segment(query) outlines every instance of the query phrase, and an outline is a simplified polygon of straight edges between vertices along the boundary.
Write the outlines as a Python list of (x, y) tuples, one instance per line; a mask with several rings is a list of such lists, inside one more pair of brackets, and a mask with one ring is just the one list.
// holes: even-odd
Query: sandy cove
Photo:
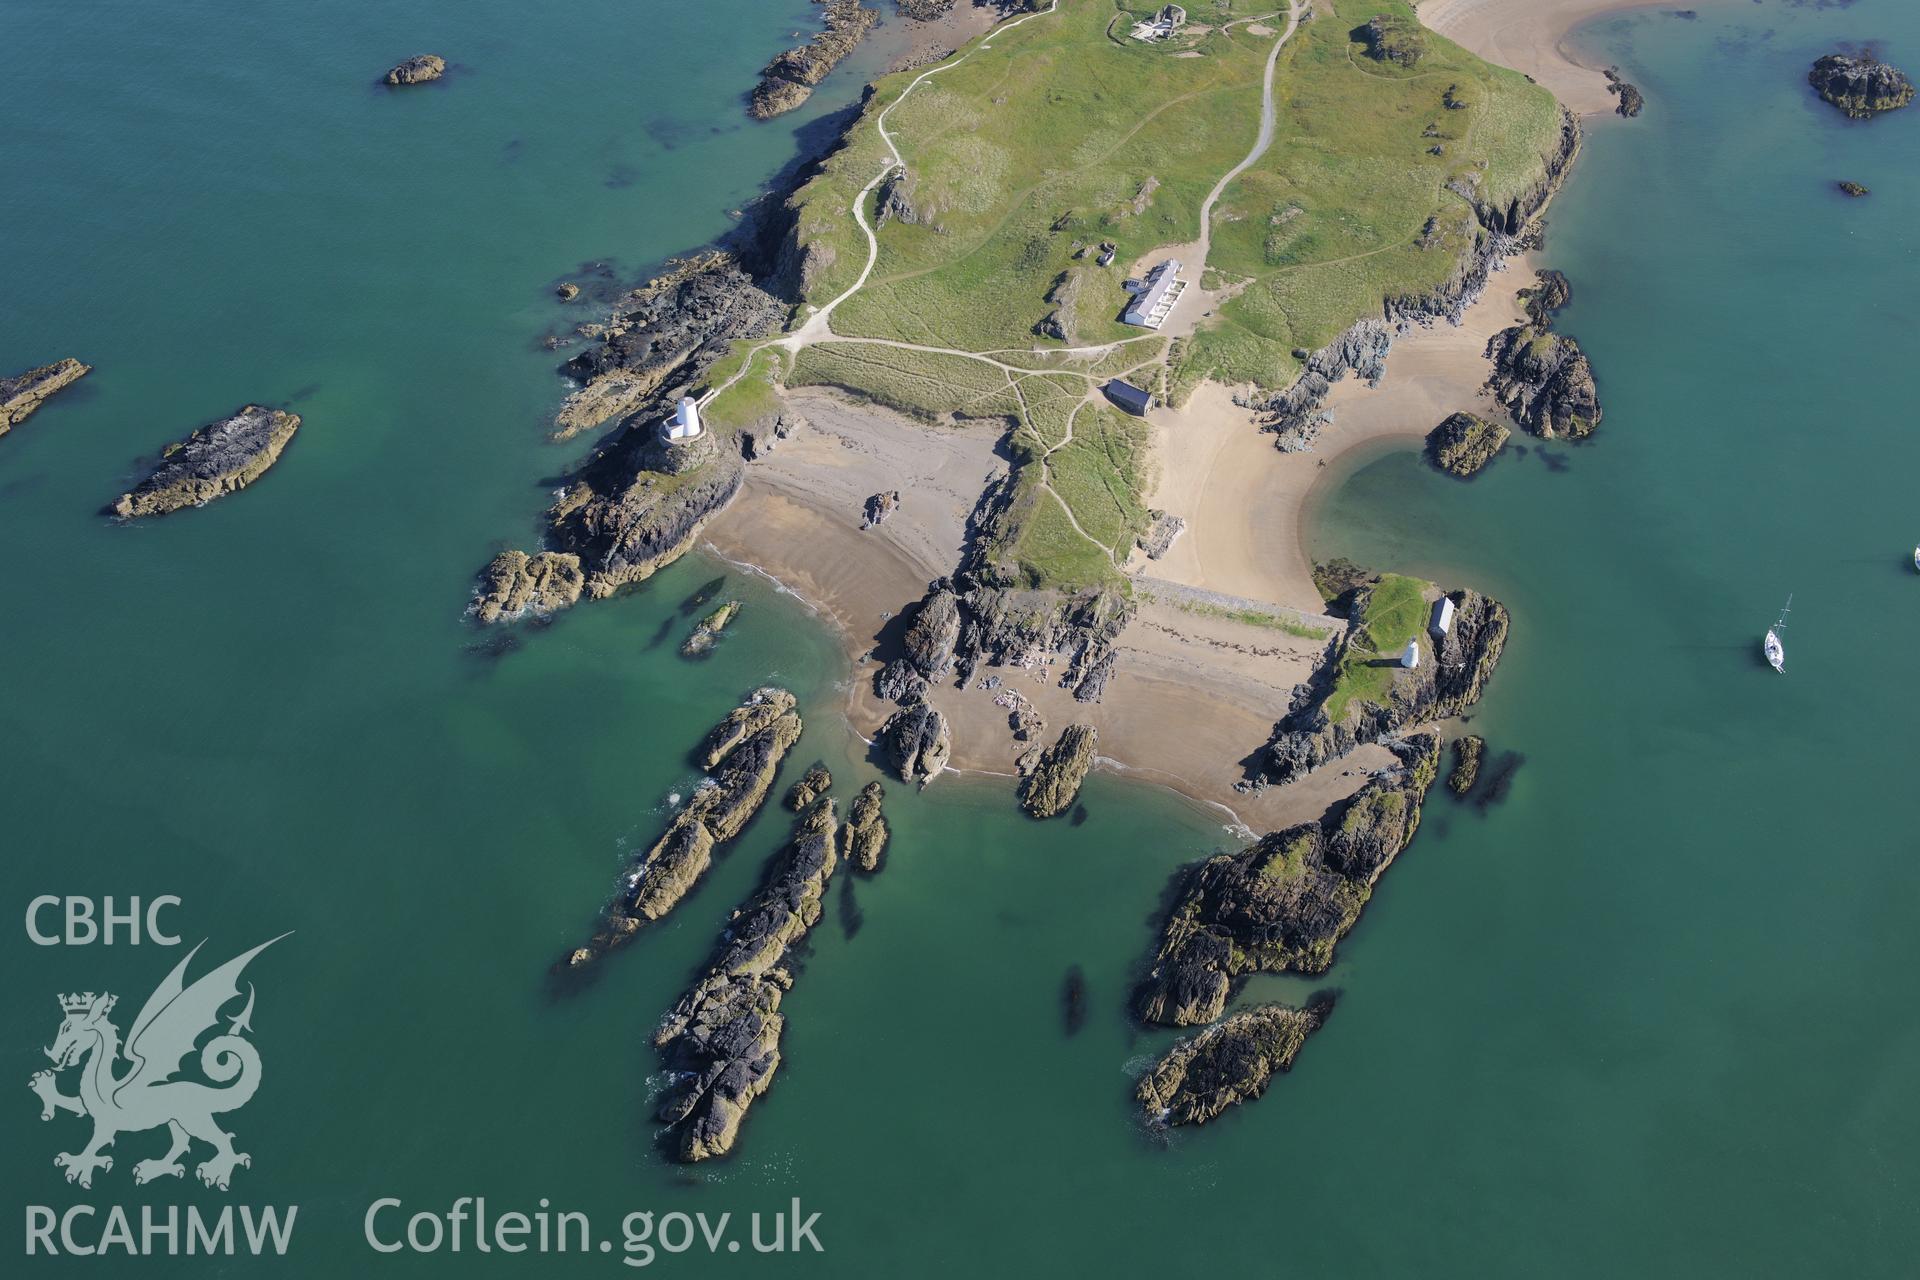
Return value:
[(1581, 24), (1608, 13), (1654, 7), (1658, 0), (1424, 0), (1417, 10), (1423, 24), (1487, 60), (1525, 73), (1549, 90), (1576, 115), (1612, 113), (1616, 104), (1600, 68), (1580, 61), (1568, 42), (1568, 35)]

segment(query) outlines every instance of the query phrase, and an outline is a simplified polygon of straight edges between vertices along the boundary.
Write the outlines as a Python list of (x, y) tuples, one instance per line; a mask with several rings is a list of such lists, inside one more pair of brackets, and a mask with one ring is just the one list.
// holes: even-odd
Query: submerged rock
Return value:
[(1472, 788), (1478, 777), (1486, 746), (1484, 739), (1476, 735), (1465, 735), (1453, 741), (1454, 763), (1447, 780), (1447, 787), (1454, 795), (1464, 797)]
[(1135, 1093), (1150, 1122), (1173, 1126), (1206, 1123), (1230, 1107), (1259, 1097), (1274, 1076), (1289, 1070), (1306, 1039), (1323, 1025), (1333, 1006), (1332, 997), (1322, 997), (1300, 1010), (1276, 1003), (1247, 1009), (1187, 1040), (1180, 1041), (1141, 1078)]
[(567, 607), (578, 601), (585, 582), (578, 556), (544, 551), (533, 556), (515, 549), (500, 553), (480, 574), (469, 613), (483, 625), (516, 619), (529, 613), (547, 614)]
[(1522, 427), (1540, 437), (1577, 439), (1589, 436), (1603, 418), (1589, 361), (1575, 339), (1532, 325), (1507, 328), (1494, 336), (1485, 352), (1495, 365), (1486, 387)]
[(4, 435), (13, 427), (23, 422), (49, 398), (91, 371), (91, 367), (71, 358), (64, 358), (51, 364), (30, 369), (16, 376), (0, 379), (0, 436)]
[(1043, 753), (1031, 771), (1026, 774), (1020, 786), (1020, 803), (1033, 818), (1054, 817), (1071, 807), (1094, 760), (1097, 733), (1093, 726), (1074, 724), (1066, 727), (1055, 744)]
[(794, 696), (783, 690), (763, 687), (711, 731), (696, 756), (713, 775), (674, 816), (662, 837), (634, 862), (613, 901), (607, 905), (593, 937), (566, 956), (565, 967), (582, 969), (678, 905), (710, 866), (716, 847), (738, 836), (768, 794), (781, 761), (802, 733), (801, 718), (793, 712)]
[(678, 1002), (658, 1028), (653, 1039), (675, 1079), (658, 1108), (658, 1118), (673, 1128), (669, 1140), (675, 1157), (688, 1163), (726, 1154), (734, 1145), (748, 1108), (767, 1089), (779, 1067), (784, 1017), (779, 1012), (782, 995), (795, 979), (787, 957), (823, 915), (822, 902), (835, 866), (836, 822), (832, 800), (820, 800), (796, 822), (790, 842), (773, 859), (760, 886), (734, 913), (708, 971)]
[(879, 781), (872, 781), (862, 788), (849, 808), (847, 820), (840, 830), (841, 854), (856, 870), (871, 874), (880, 869), (890, 834), (882, 809), (884, 790)]
[(880, 736), (890, 764), (904, 781), (926, 783), (943, 770), (951, 754), (951, 735), (947, 720), (941, 712), (924, 702), (916, 702), (895, 712), (883, 725)]
[(442, 57), (432, 54), (423, 54), (408, 58), (389, 70), (384, 77), (385, 83), (391, 86), (405, 86), (429, 82), (441, 78), (445, 73), (447, 65)]
[(1854, 118), (1866, 118), (1910, 105), (1915, 95), (1914, 85), (1902, 71), (1870, 56), (1864, 57), (1836, 53), (1824, 56), (1815, 62), (1807, 79), (1822, 99)]
[(824, 764), (816, 762), (790, 789), (785, 799), (786, 807), (795, 812), (802, 812), (829, 792), (833, 784), (832, 775)]
[(202, 427), (181, 441), (167, 447), (155, 468), (134, 489), (120, 496), (111, 508), (114, 515), (129, 519), (164, 514), (193, 506), (200, 506), (248, 486), (275, 463), (301, 423), (299, 415), (251, 403), (229, 417)]
[(767, 64), (750, 96), (748, 111), (754, 119), (767, 119), (794, 109), (806, 101), (812, 91), (842, 59), (854, 49), (880, 16), (877, 10), (862, 7), (858, 0), (813, 0), (822, 5), (825, 28), (805, 44), (782, 52)]
[(1430, 433), (1427, 440), (1429, 457), (1436, 467), (1462, 478), (1470, 477), (1491, 461), (1509, 439), (1511, 432), (1503, 425), (1488, 421), (1468, 412), (1458, 412), (1451, 415)]
[(1145, 1022), (1193, 1026), (1219, 1018), (1237, 981), (1252, 972), (1323, 973), (1332, 963), (1336, 943), (1356, 923), (1380, 875), (1410, 842), (1419, 826), (1422, 802), (1438, 771), (1439, 743), (1436, 734), (1424, 730), (1390, 744), (1398, 763), (1318, 819), (1269, 834), (1239, 853), (1217, 855), (1181, 873), (1148, 977), (1137, 993), (1136, 1009)]

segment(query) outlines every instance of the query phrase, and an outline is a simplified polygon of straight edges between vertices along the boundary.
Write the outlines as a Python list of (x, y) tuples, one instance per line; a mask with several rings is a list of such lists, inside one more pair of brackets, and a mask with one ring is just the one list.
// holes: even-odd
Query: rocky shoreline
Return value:
[(1042, 819), (1057, 816), (1073, 806), (1085, 777), (1093, 765), (1097, 733), (1090, 725), (1074, 724), (1066, 727), (1053, 745), (1043, 751), (1033, 747), (1022, 759), (1030, 761), (1019, 789), (1020, 806), (1032, 817)]
[(1383, 298), (1381, 318), (1363, 318), (1322, 349), (1304, 354), (1305, 368), (1291, 385), (1278, 391), (1235, 395), (1235, 402), (1259, 415), (1261, 429), (1274, 434), (1276, 447), (1287, 453), (1310, 450), (1330, 415), (1322, 407), (1333, 384), (1350, 374), (1377, 386), (1394, 340), (1411, 328), (1440, 322), (1458, 325), (1465, 310), (1482, 296), (1492, 276), (1511, 257), (1527, 249), (1537, 236), (1538, 222), (1579, 155), (1582, 137), (1576, 117), (1563, 109), (1561, 136), (1537, 186), (1501, 207), (1482, 198), (1472, 179), (1457, 179), (1448, 186), (1472, 207), (1476, 223), (1475, 240), (1450, 278), (1435, 290)]
[(563, 968), (581, 970), (673, 910), (706, 872), (718, 847), (738, 836), (763, 804), (782, 761), (804, 728), (791, 692), (767, 686), (756, 691), (711, 730), (695, 753), (695, 761), (712, 775), (679, 810), (660, 839), (634, 862), (591, 937), (564, 957)]
[(142, 481), (111, 504), (109, 512), (122, 519), (146, 518), (205, 504), (245, 488), (266, 472), (278, 459), (302, 422), (298, 414), (250, 403), (228, 417), (203, 426), (163, 451), (161, 458)]
[(0, 436), (4, 436), (14, 427), (22, 423), (45, 403), (52, 395), (76, 382), (93, 368), (69, 356), (48, 365), (30, 369), (12, 377), (0, 378)]

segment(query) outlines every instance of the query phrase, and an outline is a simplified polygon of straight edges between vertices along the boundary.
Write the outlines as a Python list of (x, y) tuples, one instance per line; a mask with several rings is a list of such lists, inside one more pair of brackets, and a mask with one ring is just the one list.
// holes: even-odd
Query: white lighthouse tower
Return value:
[(696, 403), (691, 396), (684, 396), (679, 399), (675, 412), (664, 424), (664, 438), (670, 442), (683, 442), (695, 439), (702, 435), (704, 430)]

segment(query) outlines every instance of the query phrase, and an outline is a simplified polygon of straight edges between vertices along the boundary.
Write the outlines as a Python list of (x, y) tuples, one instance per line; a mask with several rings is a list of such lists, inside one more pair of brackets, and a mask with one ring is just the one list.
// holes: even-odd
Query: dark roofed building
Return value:
[(1118, 407), (1137, 416), (1144, 416), (1152, 406), (1152, 397), (1148, 392), (1119, 379), (1114, 379), (1107, 382), (1103, 389), (1108, 398)]

